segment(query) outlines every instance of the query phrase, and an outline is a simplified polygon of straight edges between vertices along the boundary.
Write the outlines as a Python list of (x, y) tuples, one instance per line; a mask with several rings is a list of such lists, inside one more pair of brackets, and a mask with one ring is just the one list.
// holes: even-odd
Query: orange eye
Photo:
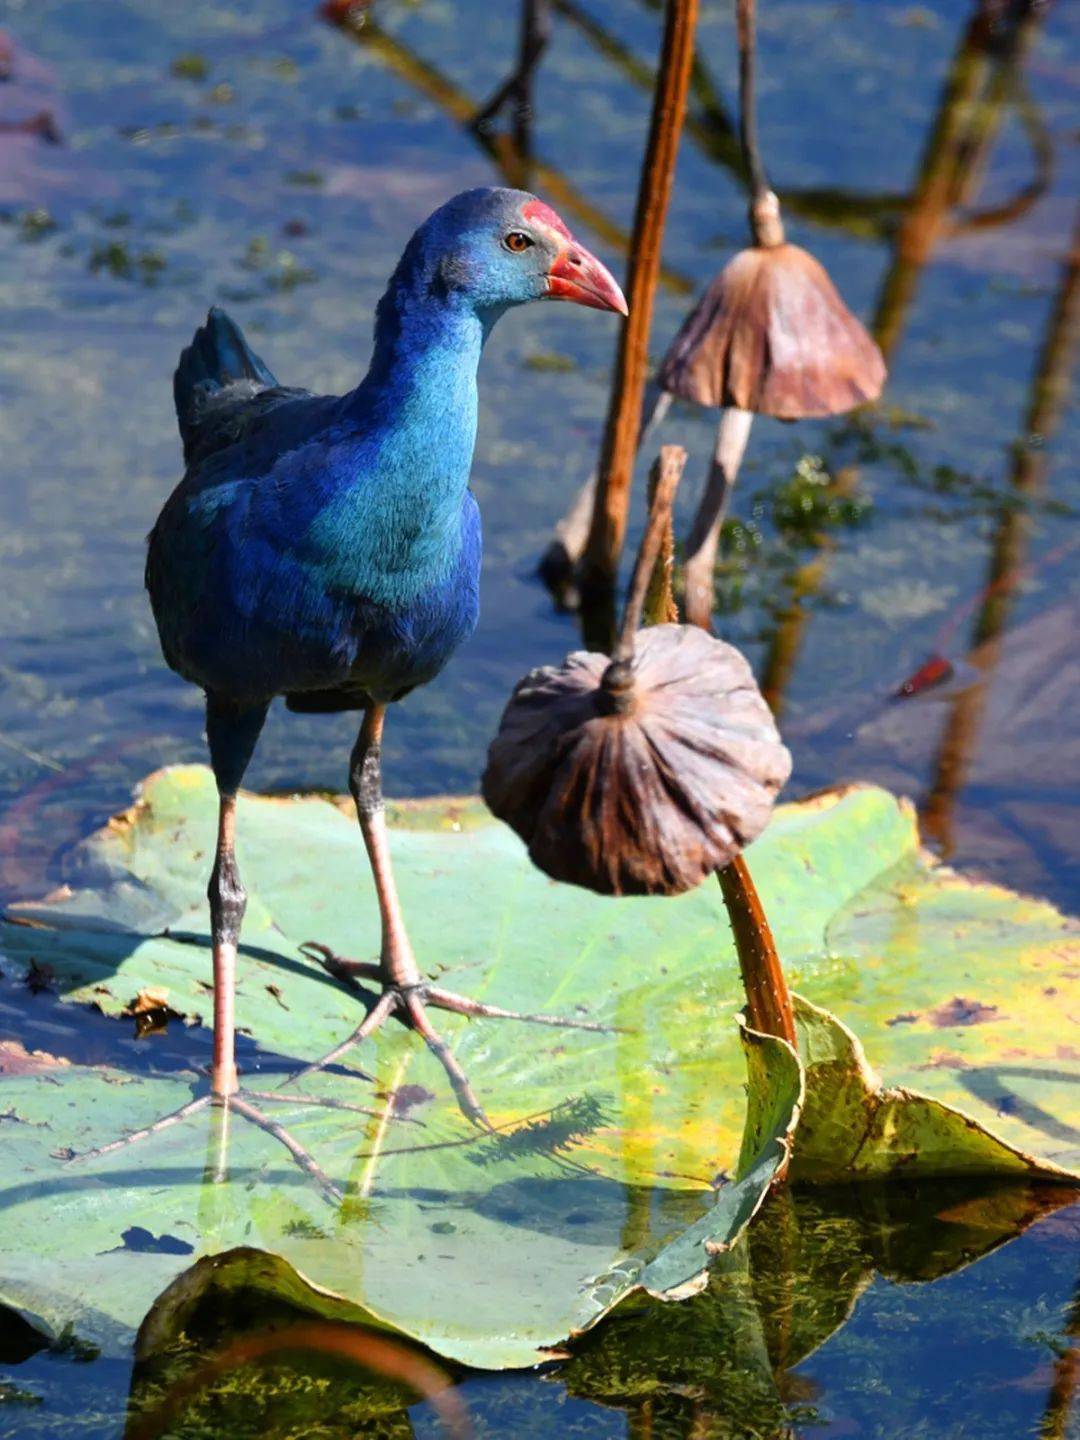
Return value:
[(507, 249), (514, 253), (520, 253), (532, 246), (534, 242), (528, 235), (518, 231), (512, 231), (505, 236), (504, 243)]

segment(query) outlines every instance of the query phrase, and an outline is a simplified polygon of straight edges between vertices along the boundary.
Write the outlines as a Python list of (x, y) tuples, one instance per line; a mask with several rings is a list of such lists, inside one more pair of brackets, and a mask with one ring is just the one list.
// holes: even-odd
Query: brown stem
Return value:
[(769, 187), (761, 157), (758, 138), (756, 108), (756, 31), (755, 22), (756, 0), (737, 0), (736, 6), (739, 55), (740, 99), (740, 139), (745, 167), (750, 183), (752, 202), (756, 202), (769, 191)]
[(734, 937), (747, 1001), (747, 1018), (752, 1029), (787, 1041), (794, 1048), (798, 1048), (790, 994), (768, 922), (745, 859), (738, 855), (718, 876)]
[[(671, 505), (669, 504), (665, 523), (662, 529), (658, 554), (648, 581), (643, 607), (643, 624), (647, 626), (669, 623), (678, 623), (679, 614), (673, 590), (674, 570), (674, 530)], [(660, 468), (655, 464), (649, 478), (648, 497), (650, 513), (656, 505), (660, 479)], [(678, 463), (681, 471), (685, 463), (685, 452)]]
[(625, 536), (631, 485), (648, 363), (647, 349), (660, 263), (662, 239), (685, 112), (693, 54), (698, 0), (668, 0), (659, 72), (638, 193), (627, 288), (629, 315), (621, 330), (615, 376), (599, 466), (597, 495), (583, 567), (583, 583), (597, 589), (612, 589)]
[[(568, 511), (555, 525), (553, 538), (539, 563), (538, 572), (559, 606), (567, 610), (578, 610), (581, 597), (577, 594), (575, 573), (588, 539), (597, 488), (597, 473), (594, 469), (577, 493)], [(637, 442), (638, 452), (652, 431), (667, 416), (673, 396), (660, 388), (654, 376), (646, 390)]]
[(665, 445), (654, 463), (650, 476), (650, 488), (653, 498), (650, 512), (637, 557), (618, 639), (612, 653), (613, 662), (624, 664), (633, 659), (634, 637), (641, 623), (646, 596), (662, 549), (665, 533), (670, 525), (674, 496), (686, 463), (687, 453), (681, 446)]

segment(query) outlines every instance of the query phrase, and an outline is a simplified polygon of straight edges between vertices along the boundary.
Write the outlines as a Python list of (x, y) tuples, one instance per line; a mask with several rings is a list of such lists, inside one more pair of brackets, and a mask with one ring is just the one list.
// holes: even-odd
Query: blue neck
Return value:
[(427, 256), (419, 233), (406, 249), (377, 307), (374, 351), (367, 375), (345, 403), (356, 402), (369, 414), (372, 405), (382, 412), (402, 405), (428, 428), (437, 428), (429, 417), (451, 413), (463, 403), (475, 414), (475, 378), (483, 344), (504, 307), (477, 308), (459, 292), (448, 288), (436, 264)]
[[(501, 310), (480, 312), (459, 294), (447, 293), (422, 265), (408, 265), (408, 250), (377, 307), (374, 351), (367, 375), (356, 389), (342, 399), (345, 414), (402, 439), (447, 446), (446, 460), (460, 462), (448, 468), (460, 471), (461, 447), (467, 443), (468, 459), (453, 488), (458, 495), (467, 485), (477, 413), (476, 375), (483, 344)], [(428, 466), (422, 468), (429, 473), (415, 478), (423, 490), (433, 479)], [(403, 484), (409, 480), (402, 467), (397, 467)], [(446, 466), (437, 466), (447, 481)]]
[(477, 369), (482, 347), (497, 314), (480, 313), (459, 296), (442, 294), (420, 273), (403, 274), (400, 266), (378, 307), (374, 352), (369, 371), (358, 387), (339, 402), (343, 423), (362, 449), (346, 470), (364, 479), (359, 486), (348, 482), (319, 524), (349, 542), (337, 544), (339, 580), (356, 585), (383, 603), (401, 605), (451, 573), (460, 551), (462, 506), (469, 481), (477, 421)]

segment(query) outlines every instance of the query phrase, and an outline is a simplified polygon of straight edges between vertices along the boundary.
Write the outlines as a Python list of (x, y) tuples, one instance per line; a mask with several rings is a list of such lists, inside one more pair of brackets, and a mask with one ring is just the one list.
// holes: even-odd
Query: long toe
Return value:
[[(385, 1105), (381, 1107), (364, 1106), (326, 1097), (309, 1096), (292, 1091), (271, 1091), (251, 1090), (244, 1086), (239, 1093), (245, 1100), (267, 1103), (283, 1103), (293, 1106), (298, 1105), (363, 1115), (380, 1119), (386, 1118), (387, 1113)], [(425, 1127), (422, 1120), (391, 1110), (389, 1118), (392, 1122)]]
[(161, 1117), (151, 1124), (98, 1147), (67, 1156), (66, 1163), (77, 1164), (93, 1160), (125, 1148), (164, 1131), (196, 1114), (211, 1103), (212, 1097), (208, 1094), (188, 1102), (174, 1111)]
[[(265, 1114), (252, 1102), (254, 1094), (236, 1093), (216, 1103), (223, 1109), (223, 1123), (219, 1136), (220, 1152), (216, 1160), (215, 1179), (226, 1179), (228, 1166), (228, 1129), (227, 1116), (238, 1115), (270, 1135), (287, 1150), (294, 1161), (305, 1174), (316, 1183), (331, 1202), (339, 1205), (343, 1196), (306, 1148), (282, 1125)], [(151, 1124), (111, 1142), (68, 1158), (67, 1164), (85, 1163), (127, 1148), (186, 1121), (216, 1102), (214, 1097), (206, 1093)], [(267, 1099), (286, 1098), (294, 1100), (298, 1097), (280, 1097), (268, 1094)]]
[(589, 1020), (542, 1013), (520, 1012), (489, 1004), (429, 984), (424, 990), (426, 1001), (434, 1007), (476, 1018), (508, 1019), (547, 1026), (576, 1029), (597, 1033), (614, 1033), (620, 1028)]
[(405, 1004), (411, 1025), (424, 1039), (429, 1049), (440, 1062), (454, 1091), (459, 1107), (466, 1118), (483, 1130), (491, 1132), (494, 1128), (475, 1095), (466, 1073), (446, 1042), (432, 1024), (427, 1014), (424, 1001), (419, 994), (410, 991), (405, 993)]
[[(286, 1080), (283, 1085), (291, 1086), (311, 1075), (322, 1071), (345, 1055), (353, 1047), (361, 1043), (378, 1029), (401, 1004), (400, 994), (395, 990), (389, 988), (381, 996), (357, 1028), (342, 1042), (317, 1060), (304, 1067)], [(374, 1078), (366, 1072), (357, 1070), (357, 1074), (370, 1081)]]

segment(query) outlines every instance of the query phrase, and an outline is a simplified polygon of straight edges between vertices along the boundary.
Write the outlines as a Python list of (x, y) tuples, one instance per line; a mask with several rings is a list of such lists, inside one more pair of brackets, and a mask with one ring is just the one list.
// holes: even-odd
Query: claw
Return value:
[(360, 977), (381, 982), (384, 978), (382, 970), (377, 963), (354, 961), (339, 956), (328, 947), (320, 942), (308, 941), (302, 943), (298, 948), (307, 958), (316, 960), (329, 975), (352, 988), (356, 988), (354, 984), (356, 978)]
[[(401, 998), (396, 990), (388, 989), (382, 995), (365, 1018), (348, 1038), (318, 1060), (307, 1065), (283, 1082), (283, 1086), (290, 1086), (312, 1074), (321, 1071), (344, 1055), (353, 1046), (360, 1043), (379, 1028), (398, 1007)], [(372, 1076), (360, 1070), (359, 1075), (368, 1080), (373, 1080)]]
[(472, 1089), (465, 1072), (447, 1044), (431, 1024), (426, 1011), (424, 1001), (418, 993), (410, 991), (405, 993), (405, 1002), (412, 1025), (423, 1037), (429, 1049), (441, 1063), (453, 1089), (459, 1105), (466, 1118), (483, 1130), (490, 1132), (493, 1127)]

